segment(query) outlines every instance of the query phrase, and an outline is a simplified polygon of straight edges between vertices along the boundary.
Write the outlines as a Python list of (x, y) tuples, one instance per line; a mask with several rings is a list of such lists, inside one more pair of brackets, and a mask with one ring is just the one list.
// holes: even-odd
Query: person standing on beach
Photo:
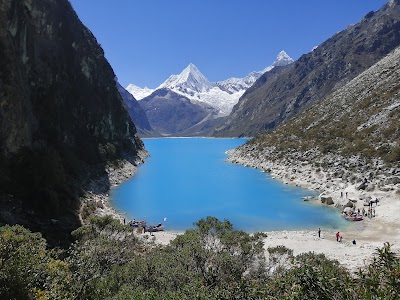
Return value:
[(318, 234), (319, 239), (321, 234), (321, 229), (319, 227)]
[(336, 238), (339, 243), (339, 241), (340, 234), (338, 231), (336, 234)]

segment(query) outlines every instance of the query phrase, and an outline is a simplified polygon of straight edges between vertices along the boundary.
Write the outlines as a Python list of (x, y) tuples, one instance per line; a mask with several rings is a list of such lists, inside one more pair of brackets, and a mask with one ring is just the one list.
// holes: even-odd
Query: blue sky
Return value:
[(284, 50), (295, 60), (336, 33), (361, 20), (368, 12), (377, 10), (385, 4), (387, 0), (337, 0), (331, 1), (313, 0), (159, 0), (70, 0), (80, 19), (93, 33), (102, 47), (121, 84), (125, 87), (131, 82), (141, 87), (156, 88), (172, 74), (179, 74), (189, 63), (193, 63), (211, 81), (218, 81), (233, 77), (242, 77), (253, 71), (259, 71), (272, 63), (279, 51)]

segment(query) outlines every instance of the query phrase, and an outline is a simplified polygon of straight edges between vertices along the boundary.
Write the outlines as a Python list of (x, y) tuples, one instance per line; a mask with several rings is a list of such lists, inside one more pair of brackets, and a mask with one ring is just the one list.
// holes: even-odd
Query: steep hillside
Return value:
[[(69, 230), (79, 225), (78, 211), (80, 206), (79, 199), (91, 180), (107, 175), (105, 169), (108, 164), (124, 159), (134, 163), (144, 144), (137, 138), (135, 126), (130, 119), (118, 92), (113, 71), (105, 58), (103, 51), (92, 34), (80, 21), (67, 0), (2, 0), (0, 4), (0, 175), (1, 206), (0, 223), (22, 223), (35, 230), (61, 231), (54, 236), (60, 241)], [(109, 188), (109, 183), (105, 182), (103, 188)]]
[(231, 160), (261, 168), (273, 172), (280, 168), (281, 177), (291, 181), (301, 177), (303, 182), (307, 182), (306, 186), (321, 190), (335, 190), (342, 189), (351, 184), (360, 189), (365, 189), (369, 192), (376, 190), (389, 192), (394, 191), (400, 194), (400, 48), (397, 48), (383, 59), (361, 74), (320, 103), (314, 106), (270, 133), (258, 136), (243, 146), (231, 153)]
[(117, 87), (120, 94), (122, 98), (126, 108), (131, 118), (135, 125), (138, 132), (138, 137), (146, 137), (159, 136), (159, 134), (154, 131), (151, 127), (145, 112), (136, 99), (126, 90), (117, 82)]
[(310, 105), (320, 101), (381, 59), (400, 44), (400, 4), (398, 0), (393, 0), (377, 12), (370, 12), (357, 24), (349, 27), (326, 41), (310, 53), (304, 55), (297, 61), (281, 69), (279, 75), (274, 68), (275, 75), (265, 74), (242, 96), (223, 126), (218, 127), (215, 131), (214, 136), (254, 136), (261, 132), (270, 130), (303, 110)]

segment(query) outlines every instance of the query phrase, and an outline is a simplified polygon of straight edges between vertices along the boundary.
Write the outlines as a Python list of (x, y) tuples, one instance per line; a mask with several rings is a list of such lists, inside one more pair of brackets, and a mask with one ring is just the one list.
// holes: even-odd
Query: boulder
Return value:
[(375, 188), (376, 187), (372, 184), (368, 184), (365, 190), (368, 192), (370, 192), (374, 190)]
[(346, 208), (350, 208), (354, 207), (354, 205), (352, 201), (348, 201), (347, 203), (342, 206)]
[(365, 184), (367, 183), (362, 182), (364, 183), (362, 183), (355, 189), (360, 190), (365, 190), (367, 185)]
[(386, 179), (386, 184), (396, 184), (400, 183), (400, 177), (394, 176), (392, 177), (390, 177)]
[(320, 198), (322, 203), (328, 205), (333, 205), (334, 203), (334, 202), (331, 196), (321, 196)]

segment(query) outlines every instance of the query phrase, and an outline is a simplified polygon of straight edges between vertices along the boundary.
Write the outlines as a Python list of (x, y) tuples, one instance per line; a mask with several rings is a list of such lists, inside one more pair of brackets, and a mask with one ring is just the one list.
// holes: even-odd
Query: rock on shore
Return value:
[(353, 203), (353, 208), (363, 208), (365, 201), (379, 199), (383, 201), (388, 198), (398, 199), (400, 206), (400, 169), (388, 167), (381, 161), (376, 159), (369, 162), (358, 156), (348, 158), (333, 154), (323, 154), (317, 150), (311, 150), (304, 152), (293, 150), (286, 153), (285, 157), (280, 157), (279, 152), (272, 147), (265, 148), (258, 150), (255, 145), (245, 144), (238, 148), (227, 152), (229, 156), (228, 161), (250, 167), (256, 168), (269, 173), (273, 177), (279, 179), (288, 184), (319, 191), (322, 202), (329, 205), (334, 205), (341, 209)]

